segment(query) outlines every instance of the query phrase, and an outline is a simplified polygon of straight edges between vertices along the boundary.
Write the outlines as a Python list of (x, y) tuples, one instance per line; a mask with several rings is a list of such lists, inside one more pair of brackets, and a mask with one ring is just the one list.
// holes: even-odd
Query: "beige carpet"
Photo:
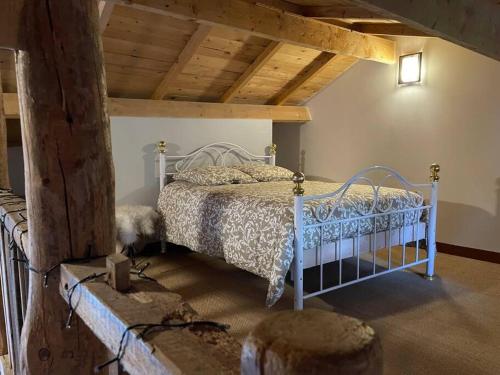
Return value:
[[(377, 331), (381, 338), (384, 351), (384, 362), (385, 374), (500, 374), (500, 265), (441, 254), (437, 261), (438, 278), (429, 282), (413, 272), (398, 272), (329, 293), (320, 299), (310, 299), (306, 305), (329, 309), (365, 320)], [(226, 264), (219, 260), (188, 252), (175, 248), (166, 255), (146, 258), (153, 264), (146, 272), (168, 288), (180, 294), (205, 318), (231, 324), (231, 333), (241, 340), (255, 324), (273, 311), (293, 308), (293, 291), (289, 286), (285, 295), (277, 305), (269, 310), (264, 307), (267, 285), (265, 280)], [(311, 281), (318, 275), (317, 269), (305, 274)]]

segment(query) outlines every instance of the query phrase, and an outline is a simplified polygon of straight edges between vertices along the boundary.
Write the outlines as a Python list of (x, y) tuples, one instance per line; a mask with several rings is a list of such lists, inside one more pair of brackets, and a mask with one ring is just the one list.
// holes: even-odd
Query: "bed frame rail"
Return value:
[[(313, 196), (304, 196), (305, 191), (302, 185), (305, 179), (303, 174), (299, 172), (294, 175), (294, 251), (293, 276), (295, 293), (294, 306), (295, 310), (302, 310), (304, 300), (343, 287), (396, 271), (427, 263), (426, 277), (430, 279), (434, 276), (434, 264), (436, 252), (436, 219), (439, 175), (440, 167), (436, 163), (430, 166), (431, 174), (431, 182), (426, 184), (412, 184), (393, 169), (387, 167), (375, 166), (365, 169), (354, 176), (335, 192)], [(369, 210), (358, 212), (359, 216), (339, 219), (335, 218), (334, 213), (352, 185), (358, 183), (363, 183), (373, 188), (373, 202)], [(415, 197), (412, 193), (417, 193), (419, 198), (412, 207), (401, 209), (392, 207), (384, 208), (380, 207), (379, 191), (390, 180), (395, 180), (407, 194), (409, 198)], [(310, 257), (305, 263), (304, 234), (306, 230), (319, 230), (319, 244), (316, 248), (316, 262), (311, 264)], [(325, 275), (325, 260), (324, 253), (327, 246), (334, 247), (334, 260), (338, 262), (335, 272), (337, 272), (335, 285), (324, 287), (325, 278), (332, 280), (333, 274)], [(313, 266), (319, 266), (319, 290), (304, 292), (304, 269)], [(312, 224), (304, 222), (305, 203), (314, 201), (318, 204), (312, 209), (316, 222)], [(338, 235), (333, 242), (326, 243), (323, 232), (327, 226), (337, 226)], [(343, 273), (343, 266), (349, 257), (351, 262), (355, 260), (355, 272), (347, 279)], [(387, 249), (386, 267), (381, 269), (377, 262), (377, 251), (381, 249)], [(402, 246), (401, 263), (393, 266), (393, 251), (395, 246)], [(370, 253), (369, 262), (371, 271), (367, 273), (361, 263), (367, 261), (361, 257), (362, 253)], [(415, 244), (415, 256), (408, 261), (407, 247), (410, 242)], [(377, 184), (369, 176), (373, 173), (384, 173), (384, 177)], [(345, 225), (354, 225), (355, 233), (345, 234)], [(372, 224), (369, 233), (360, 229), (368, 223)], [(424, 256), (420, 243), (424, 239), (427, 248)], [(424, 193), (429, 195), (429, 201), (424, 203)], [(398, 219), (400, 223), (393, 222)]]

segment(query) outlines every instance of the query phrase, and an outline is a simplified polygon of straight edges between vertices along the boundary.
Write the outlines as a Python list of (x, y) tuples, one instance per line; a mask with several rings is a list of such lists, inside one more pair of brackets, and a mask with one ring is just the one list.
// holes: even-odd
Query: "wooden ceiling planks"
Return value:
[[(221, 26), (213, 26), (191, 51), (191, 57), (184, 62), (167, 81), (158, 96), (168, 100), (252, 104), (265, 104), (299, 78), (306, 68), (322, 54), (319, 50), (274, 41), (255, 35), (250, 32)], [(101, 2), (101, 24), (109, 96), (118, 98), (149, 99), (178, 62), (180, 55), (200, 26), (191, 19), (182, 19), (120, 4), (115, 2)], [(301, 103), (328, 84), (342, 69), (336, 71), (328, 64), (321, 72), (293, 91), (284, 103)], [(12, 55), (8, 52), (0, 52), (0, 68), (5, 79), (4, 88), (6, 92), (16, 92), (16, 86)], [(282, 9), (289, 13), (297, 12), (302, 6), (289, 3), (284, 0), (248, 0), (248, 3), (273, 10)], [(337, 61), (336, 66), (342, 65)]]

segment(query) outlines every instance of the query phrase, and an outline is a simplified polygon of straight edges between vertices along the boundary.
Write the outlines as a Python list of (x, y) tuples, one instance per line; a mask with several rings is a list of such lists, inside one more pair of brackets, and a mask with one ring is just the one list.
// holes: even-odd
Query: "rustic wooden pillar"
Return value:
[(356, 319), (331, 312), (314, 309), (309, 309), (301, 311), (284, 311), (275, 313), (258, 324), (245, 340), (242, 351), (241, 362), (241, 375), (285, 375), (318, 374), (366, 375), (379, 375), (383, 374), (382, 350), (379, 338), (372, 329), (364, 323)]
[[(112, 163), (109, 121), (106, 108), (106, 90), (101, 45), (98, 28), (97, 1), (71, 0), (27, 0), (22, 11), (20, 43), (22, 49), (16, 52), (16, 67), (21, 113), (29, 230), (29, 247), (27, 254), (33, 268), (46, 270), (66, 259), (105, 255), (114, 251), (115, 230), (114, 215), (114, 175)], [(68, 308), (59, 293), (59, 270), (50, 274), (47, 289), (43, 284), (43, 278), (34, 272), (30, 273), (30, 289), (27, 315), (22, 332), (21, 367), (22, 374), (92, 374), (100, 350), (105, 357), (106, 352), (95, 344), (85, 325), (75, 317), (72, 328), (65, 328)]]
[(10, 188), (10, 182), (8, 169), (7, 146), (7, 125), (4, 111), (3, 96), (3, 92), (1, 72), (0, 73), (0, 188), (6, 189)]

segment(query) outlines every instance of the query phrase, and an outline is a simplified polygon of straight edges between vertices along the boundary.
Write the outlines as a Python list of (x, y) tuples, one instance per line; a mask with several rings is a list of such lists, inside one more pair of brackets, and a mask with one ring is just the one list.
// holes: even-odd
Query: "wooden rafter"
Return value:
[[(191, 102), (179, 101), (136, 99), (108, 98), (108, 111), (110, 116), (151, 117), (199, 118), (220, 119), (270, 119), (276, 122), (306, 122), (311, 120), (311, 116), (308, 108), (303, 106), (284, 106), (262, 105), (215, 103)], [(9, 93), (11, 94), (4, 94), (4, 101), (6, 116), (8, 118), (19, 118), (20, 114), (17, 94)]]
[(190, 61), (200, 46), (209, 34), (212, 28), (212, 27), (208, 25), (200, 24), (189, 40), (184, 48), (179, 55), (174, 63), (170, 68), (152, 95), (152, 99), (161, 100), (166, 95), (170, 85)]
[(354, 23), (351, 28), (354, 30), (364, 33), (376, 35), (408, 36), (429, 37), (430, 35), (422, 31), (406, 25), (399, 23)]
[(293, 80), (280, 92), (272, 99), (271, 99), (269, 104), (276, 105), (281, 105), (285, 103), (294, 93), (306, 84), (316, 77), (327, 67), (329, 63), (335, 59), (336, 55), (327, 52), (323, 52), (312, 62)]
[(363, 8), (354, 6), (339, 5), (314, 6), (303, 7), (303, 15), (309, 17), (317, 18), (319, 19), (323, 18), (327, 19), (331, 18), (362, 19), (370, 19), (375, 18), (380, 19), (381, 17), (377, 15), (373, 12)]
[(390, 18), (398, 20), (431, 35), (440, 37), (469, 49), (474, 50), (500, 61), (500, 9), (497, 1), (485, 0), (457, 0), (449, 1), (421, 0), (417, 1), (409, 0), (351, 0), (352, 2), (369, 10)]
[(275, 54), (279, 51), (283, 44), (282, 42), (271, 41), (269, 45), (266, 48), (257, 58), (245, 71), (239, 78), (223, 95), (220, 100), (222, 103), (226, 103), (230, 101), (260, 70)]
[(111, 2), (107, 2), (102, 0), (99, 3), (99, 28), (101, 35), (105, 30), (107, 26), (113, 10), (115, 4)]
[(242, 0), (220, 0), (216, 2), (209, 0), (116, 0), (121, 4), (150, 12), (183, 19), (194, 19), (201, 23), (214, 24), (234, 28), (255, 35), (276, 41), (288, 43), (327, 52), (342, 54), (385, 63), (395, 63), (395, 45), (393, 41), (348, 30), (312, 19), (249, 3)]

